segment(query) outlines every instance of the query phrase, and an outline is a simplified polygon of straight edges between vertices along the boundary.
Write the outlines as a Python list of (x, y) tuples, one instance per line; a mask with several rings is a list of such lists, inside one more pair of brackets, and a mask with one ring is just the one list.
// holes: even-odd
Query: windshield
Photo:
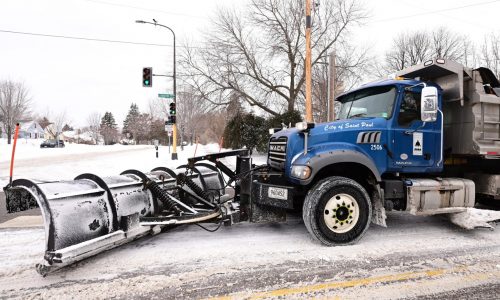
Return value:
[(362, 117), (379, 117), (390, 118), (392, 113), (394, 103), (396, 96), (396, 86), (384, 86), (382, 87), (378, 87), (361, 90), (344, 96), (337, 100), (341, 102), (340, 111), (337, 118), (338, 120)]

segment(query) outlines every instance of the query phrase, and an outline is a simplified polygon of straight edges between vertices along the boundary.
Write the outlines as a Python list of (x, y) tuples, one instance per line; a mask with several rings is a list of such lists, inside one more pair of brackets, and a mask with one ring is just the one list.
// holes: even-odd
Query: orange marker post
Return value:
[(196, 157), (196, 155), (198, 144), (198, 138), (196, 138), (196, 142), (195, 149), (193, 157)]
[(219, 147), (219, 153), (220, 153), (223, 146), (224, 139), (223, 135), (220, 140)]
[(19, 129), (19, 123), (17, 123), (16, 126), (14, 137), (14, 141), (12, 151), (11, 161), (10, 168), (10, 178), (9, 185), (11, 185), (12, 184), (13, 174), (14, 161), (16, 145), (17, 145), (17, 141)]

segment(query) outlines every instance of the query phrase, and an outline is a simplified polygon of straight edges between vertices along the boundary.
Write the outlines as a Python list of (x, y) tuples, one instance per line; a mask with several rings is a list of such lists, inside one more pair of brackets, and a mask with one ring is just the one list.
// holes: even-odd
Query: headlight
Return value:
[(307, 179), (309, 178), (311, 174), (311, 170), (309, 166), (303, 166), (297, 165), (299, 166), (292, 166), (291, 175), (292, 176), (296, 178), (303, 179)]

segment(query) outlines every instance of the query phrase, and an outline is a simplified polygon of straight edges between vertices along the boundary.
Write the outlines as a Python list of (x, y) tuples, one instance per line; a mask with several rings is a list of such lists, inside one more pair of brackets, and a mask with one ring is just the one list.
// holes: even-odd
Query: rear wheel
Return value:
[(333, 176), (322, 180), (312, 187), (305, 199), (303, 209), (303, 218), (307, 229), (313, 238), (326, 245), (330, 246), (353, 243), (362, 237), (368, 228), (371, 220), (371, 204), (370, 199), (365, 189), (357, 182), (349, 178)]

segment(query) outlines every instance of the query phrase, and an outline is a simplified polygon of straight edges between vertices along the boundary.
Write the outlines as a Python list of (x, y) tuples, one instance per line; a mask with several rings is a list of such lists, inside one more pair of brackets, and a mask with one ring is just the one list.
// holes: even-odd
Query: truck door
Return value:
[(439, 143), (439, 134), (437, 122), (425, 123), (420, 120), (420, 102), (421, 96), (420, 89), (417, 91), (408, 91), (404, 90), (400, 98), (399, 105), (399, 109), (395, 109), (395, 116), (393, 119), (393, 136), (392, 140), (393, 162), (392, 168), (401, 169), (401, 172), (423, 172), (427, 168), (435, 166), (439, 159), (440, 144)]

